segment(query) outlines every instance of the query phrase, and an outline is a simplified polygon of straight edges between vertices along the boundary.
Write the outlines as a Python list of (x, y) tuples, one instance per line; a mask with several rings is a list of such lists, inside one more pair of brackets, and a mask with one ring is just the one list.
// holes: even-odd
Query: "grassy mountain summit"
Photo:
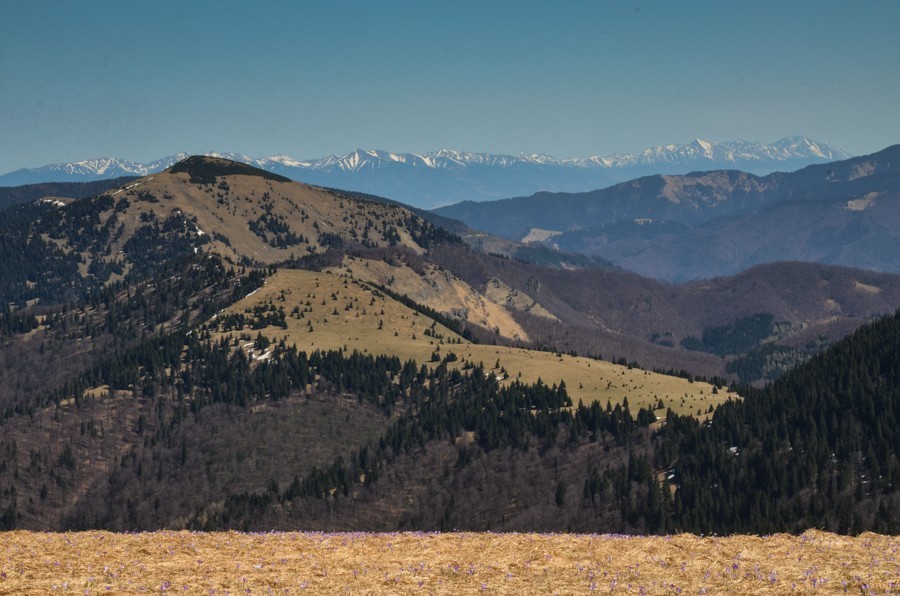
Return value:
[(404, 208), (358, 199), (301, 184), (243, 164), (215, 158), (191, 157), (167, 170), (69, 205), (51, 202), (22, 205), (7, 214), (6, 252), (10, 258), (0, 266), (6, 268), (5, 299), (21, 304), (34, 299), (59, 300), (82, 290), (104, 286), (191, 252), (214, 252), (235, 263), (268, 264), (323, 255), (331, 245), (347, 242), (368, 248), (402, 246), (421, 253), (432, 241), (450, 236)]
[(213, 183), (217, 177), (238, 175), (255, 176), (280, 182), (291, 182), (288, 178), (242, 163), (220, 158), (201, 156), (190, 156), (167, 168), (165, 172), (172, 174), (185, 173), (189, 174), (191, 182), (196, 184)]

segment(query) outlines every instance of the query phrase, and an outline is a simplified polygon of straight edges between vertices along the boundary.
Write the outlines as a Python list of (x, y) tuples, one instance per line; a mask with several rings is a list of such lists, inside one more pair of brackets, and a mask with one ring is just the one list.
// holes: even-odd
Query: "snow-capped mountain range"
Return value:
[[(239, 161), (304, 182), (385, 196), (420, 207), (431, 207), (463, 200), (477, 201), (531, 194), (542, 190), (575, 192), (594, 189), (650, 174), (678, 174), (696, 170), (737, 169), (759, 174), (848, 158), (849, 154), (826, 143), (797, 136), (782, 139), (772, 144), (745, 141), (711, 142), (698, 139), (688, 144), (651, 147), (641, 152), (565, 159), (558, 159), (546, 154), (511, 155), (469, 152), (446, 149), (420, 154), (358, 149), (346, 154), (303, 160), (281, 155), (258, 158), (234, 153), (210, 152), (204, 154)], [(145, 176), (162, 170), (187, 157), (188, 153), (178, 153), (146, 164), (117, 158), (99, 158), (19, 170), (0, 176), (0, 186), (13, 186), (43, 182), (74, 182), (129, 176)]]

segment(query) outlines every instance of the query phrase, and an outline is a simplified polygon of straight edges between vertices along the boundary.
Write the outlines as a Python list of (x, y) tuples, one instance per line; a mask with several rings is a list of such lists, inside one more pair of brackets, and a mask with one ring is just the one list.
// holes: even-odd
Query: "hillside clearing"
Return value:
[(54, 534), (17, 531), (2, 535), (0, 542), (0, 594), (177, 592), (182, 593), (341, 593), (394, 594), (403, 593), (472, 594), (485, 592), (504, 594), (569, 594), (593, 592), (711, 594), (725, 592), (772, 594), (791, 592), (837, 592), (892, 593), (898, 589), (900, 538), (867, 533), (851, 538), (812, 530), (801, 535), (698, 537), (686, 534), (662, 537), (633, 537), (605, 535), (450, 533), (446, 534), (284, 533), (259, 534), (166, 532), (123, 534), (100, 532)]
[(252, 329), (248, 326), (236, 330), (212, 320), (212, 327), (218, 329), (215, 337), (245, 335), (241, 344), (254, 358), (265, 358), (265, 351), (255, 351), (249, 340), (261, 333), (273, 341), (283, 341), (305, 351), (341, 349), (376, 354), (396, 355), (402, 360), (414, 360), (420, 364), (429, 364), (434, 352), (441, 358), (452, 352), (457, 356), (456, 367), (468, 362), (485, 365), (486, 371), (506, 383), (516, 381), (533, 383), (540, 379), (547, 385), (564, 382), (573, 402), (621, 404), (626, 398), (633, 413), (644, 407), (656, 407), (661, 400), (664, 406), (656, 415), (664, 418), (667, 407), (680, 414), (704, 416), (709, 409), (737, 396), (723, 390), (715, 393), (712, 385), (588, 358), (517, 348), (470, 343), (451, 330), (359, 281), (329, 273), (294, 270), (280, 270), (267, 280), (263, 288), (233, 305), (217, 316), (218, 321), (226, 321), (230, 315), (251, 314), (265, 308), (270, 312), (283, 308), (286, 328), (273, 325)]

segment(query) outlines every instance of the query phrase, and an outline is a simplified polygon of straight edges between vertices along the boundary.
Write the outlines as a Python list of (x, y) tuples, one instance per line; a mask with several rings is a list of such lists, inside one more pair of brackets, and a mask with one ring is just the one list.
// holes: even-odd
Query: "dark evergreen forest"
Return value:
[[(414, 463), (450, 449), (454, 457), (434, 471), (452, 499), (424, 516), (425, 502), (405, 506), (420, 511), (418, 518), (405, 518), (404, 523), (420, 529), (518, 528), (516, 519), (466, 519), (466, 497), (454, 483), (493, 461), (495, 477), (481, 482), (519, 482), (521, 508), (544, 511), (537, 527), (563, 530), (659, 533), (678, 531), (709, 533), (799, 531), (813, 526), (850, 534), (867, 530), (898, 532), (898, 392), (900, 313), (866, 327), (763, 391), (747, 389), (746, 398), (720, 407), (709, 422), (673, 415), (660, 427), (651, 411), (631, 412), (624, 406), (572, 405), (564, 386), (512, 384), (504, 387), (477, 365), (466, 365), (461, 371), (441, 363), (432, 369), (390, 357), (341, 352), (301, 352), (282, 343), (273, 346), (270, 360), (254, 363), (228, 339), (212, 343), (203, 334), (184, 329), (158, 337), (102, 361), (49, 395), (48, 402), (61, 403), (74, 396), (76, 408), (86, 407), (82, 393), (87, 387), (104, 386), (146, 403), (157, 418), (144, 420), (138, 430), (143, 445), (177, 448), (180, 425), (218, 406), (235, 413), (297, 397), (333, 400), (349, 396), (385, 421), (378, 439), (353, 445), (333, 460), (302, 470), (279, 470), (280, 479), (259, 480), (259, 489), (228, 493), (213, 510), (208, 503), (194, 502), (187, 526), (204, 529), (282, 527), (343, 527), (341, 515), (355, 520), (360, 508), (406, 492), (405, 483), (423, 483)], [(129, 505), (111, 495), (108, 507), (71, 513), (70, 527), (145, 529), (168, 526), (174, 522), (131, 500)], [(123, 460), (114, 477), (116, 485), (139, 485), (150, 494), (169, 474), (161, 466), (157, 475), (141, 474), (142, 459)], [(524, 462), (559, 471), (548, 485), (530, 485), (528, 478), (510, 479), (509, 473)], [(4, 494), (4, 528), (15, 527), (20, 518), (15, 494)], [(62, 454), (52, 464), (61, 478), (76, 468), (75, 456)], [(497, 509), (511, 506), (500, 491), (481, 495)], [(167, 462), (174, 467), (192, 466), (190, 456)], [(268, 435), (260, 440), (286, 440)]]

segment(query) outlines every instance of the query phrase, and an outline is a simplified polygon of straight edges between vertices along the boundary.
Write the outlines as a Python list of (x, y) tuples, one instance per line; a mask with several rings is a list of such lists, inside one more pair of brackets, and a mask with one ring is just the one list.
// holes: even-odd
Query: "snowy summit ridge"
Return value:
[[(533, 193), (544, 190), (573, 192), (593, 189), (651, 174), (678, 174), (701, 170), (738, 169), (758, 174), (794, 169), (815, 163), (845, 159), (851, 156), (829, 144), (794, 135), (769, 144), (746, 141), (712, 142), (698, 139), (686, 144), (673, 144), (651, 147), (639, 152), (577, 158), (559, 159), (547, 154), (525, 154), (513, 155), (462, 151), (446, 148), (421, 154), (365, 149), (310, 159), (298, 159), (285, 155), (258, 157), (226, 152), (209, 152), (204, 155), (241, 162), (303, 182), (382, 195), (418, 206), (434, 206), (460, 200), (486, 200)], [(75, 182), (130, 176), (144, 176), (158, 172), (187, 157), (188, 153), (178, 153), (146, 164), (116, 158), (99, 158), (19, 170), (0, 176), (0, 187), (45, 182)]]

